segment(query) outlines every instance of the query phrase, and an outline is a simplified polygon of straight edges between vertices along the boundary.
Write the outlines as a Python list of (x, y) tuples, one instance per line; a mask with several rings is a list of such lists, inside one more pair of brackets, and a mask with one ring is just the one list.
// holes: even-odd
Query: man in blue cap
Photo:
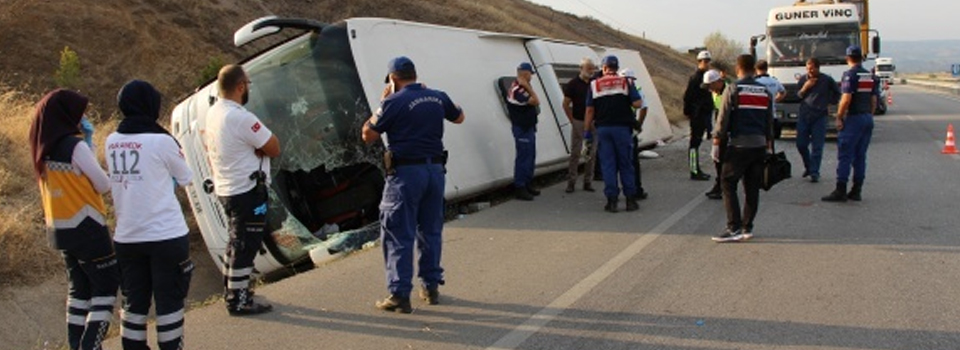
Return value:
[(619, 63), (617, 56), (610, 55), (602, 58), (602, 76), (592, 81), (588, 93), (585, 126), (588, 130), (596, 131), (599, 148), (598, 154), (605, 184), (604, 193), (607, 198), (606, 211), (613, 213), (617, 212), (620, 189), (617, 182), (619, 178), (626, 200), (626, 211), (634, 211), (640, 209), (637, 200), (637, 187), (632, 159), (633, 153), (632, 130), (637, 121), (634, 110), (642, 107), (642, 100), (632, 81), (618, 75)]
[[(848, 200), (860, 201), (862, 188), (865, 177), (866, 165), (866, 157), (872, 134), (874, 123), (872, 114), (876, 109), (879, 92), (879, 84), (875, 75), (862, 67), (863, 55), (860, 46), (849, 46), (846, 51), (846, 60), (851, 69), (843, 74), (841, 82), (841, 95), (836, 118), (836, 124), (839, 131), (838, 138), (838, 161), (836, 189), (822, 200), (828, 202), (844, 202)], [(847, 184), (852, 166), (853, 170), (853, 185), (849, 193), (846, 192)]]
[(387, 285), (391, 296), (375, 303), (381, 310), (412, 313), (410, 298), (412, 287), (414, 245), (420, 250), (419, 275), (422, 281), (420, 297), (432, 305), (439, 302), (438, 286), (444, 284), (443, 270), (440, 266), (444, 212), (445, 167), (446, 157), (442, 140), (445, 120), (458, 124), (465, 120), (462, 109), (451, 101), (448, 95), (441, 91), (429, 89), (418, 83), (415, 65), (409, 58), (401, 56), (390, 61), (388, 65), (388, 84), (384, 90), (380, 108), (362, 126), (362, 138), (368, 145), (378, 140), (383, 132), (388, 136), (388, 152), (385, 156), (386, 184), (380, 206), (381, 237), (385, 261)]
[(517, 67), (517, 77), (507, 93), (507, 105), (512, 127), (512, 131), (515, 141), (516, 155), (515, 160), (514, 179), (515, 195), (517, 199), (529, 201), (541, 193), (535, 189), (531, 185), (534, 176), (536, 148), (536, 131), (537, 117), (539, 113), (538, 107), (540, 103), (538, 96), (530, 84), (534, 73), (533, 66), (529, 63), (524, 62)]

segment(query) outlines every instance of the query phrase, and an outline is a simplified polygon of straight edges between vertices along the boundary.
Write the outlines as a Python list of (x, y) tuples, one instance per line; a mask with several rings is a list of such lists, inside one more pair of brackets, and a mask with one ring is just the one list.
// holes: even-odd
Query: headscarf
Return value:
[(123, 134), (156, 133), (169, 135), (169, 132), (157, 123), (160, 115), (161, 103), (161, 95), (152, 85), (144, 81), (138, 80), (132, 80), (123, 86), (118, 93), (118, 105), (120, 110), (124, 117), (117, 128), (117, 132)]
[(76, 92), (62, 89), (57, 89), (47, 94), (36, 106), (35, 117), (30, 129), (30, 143), (35, 173), (39, 179), (44, 173), (44, 159), (50, 155), (64, 138), (81, 134), (80, 130), (78, 125), (86, 110), (89, 102), (88, 98)]

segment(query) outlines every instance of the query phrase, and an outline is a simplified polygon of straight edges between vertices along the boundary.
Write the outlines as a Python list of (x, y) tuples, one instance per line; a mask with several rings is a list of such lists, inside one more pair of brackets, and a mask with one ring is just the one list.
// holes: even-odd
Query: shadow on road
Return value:
[[(550, 348), (562, 344), (571, 348), (598, 349), (631, 349), (644, 348), (671, 349), (706, 349), (707, 347), (671, 344), (715, 342), (746, 344), (769, 348), (776, 346), (807, 346), (868, 349), (941, 348), (950, 344), (960, 344), (960, 332), (933, 331), (841, 326), (797, 322), (684, 316), (566, 309), (553, 321), (522, 345), (521, 349)], [(480, 347), (486, 347), (493, 343), (492, 339), (475, 336), (485, 334), (497, 336), (510, 331), (541, 310), (532, 306), (504, 303), (484, 303), (445, 296), (443, 306), (416, 309), (417, 320), (391, 314), (377, 316), (277, 305), (277, 315), (269, 320), (294, 326), (312, 328), (325, 332), (342, 332), (393, 338), (401, 342), (410, 340)], [(648, 337), (656, 342), (623, 339), (642, 339)], [(603, 338), (587, 334), (604, 334)]]

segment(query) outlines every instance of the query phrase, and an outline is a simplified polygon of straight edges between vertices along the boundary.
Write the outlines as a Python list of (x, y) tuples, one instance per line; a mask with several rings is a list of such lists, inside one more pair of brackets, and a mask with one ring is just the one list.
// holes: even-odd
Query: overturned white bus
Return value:
[[(648, 145), (670, 137), (672, 132), (657, 91), (638, 52), (540, 38), (478, 31), (377, 18), (356, 18), (329, 25), (309, 20), (266, 17), (251, 22), (236, 32), (234, 42), (238, 47), (289, 28), (305, 32), (256, 55), (242, 64), (253, 82), (246, 107), (260, 117), (281, 140), (282, 156), (274, 159), (268, 220), (270, 231), (254, 264), (259, 274), (302, 264), (319, 264), (339, 254), (355, 249), (379, 238), (378, 207), (385, 182), (381, 164), (383, 145), (368, 147), (360, 140), (361, 125), (378, 106), (388, 59), (404, 54), (417, 63), (419, 80), (428, 86), (446, 91), (469, 116), (463, 126), (448, 129), (443, 140), (450, 155), (445, 196), (451, 202), (508, 184), (512, 177), (514, 149), (509, 121), (503, 108), (500, 88), (515, 76), (518, 62), (532, 62), (538, 71), (533, 86), (543, 98), (537, 141), (537, 175), (564, 168), (569, 154), (570, 125), (562, 109), (562, 85), (578, 74), (581, 58), (618, 54), (622, 68), (633, 68), (646, 95), (649, 111), (641, 138)], [(208, 108), (218, 99), (216, 84), (212, 82), (181, 102), (173, 111), (171, 130), (182, 146), (197, 180), (187, 188), (188, 198), (211, 256), (222, 267), (224, 250), (229, 239), (226, 217), (213, 192), (212, 176), (199, 133)]]

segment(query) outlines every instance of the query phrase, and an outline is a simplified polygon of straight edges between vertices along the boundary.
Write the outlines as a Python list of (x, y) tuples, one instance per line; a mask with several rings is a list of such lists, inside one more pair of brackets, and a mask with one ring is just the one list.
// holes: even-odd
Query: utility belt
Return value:
[(848, 117), (855, 116), (868, 115), (872, 116), (872, 113), (870, 112), (864, 111), (860, 111), (851, 109), (847, 114)]
[(446, 172), (445, 166), (448, 158), (448, 151), (444, 150), (441, 156), (417, 158), (401, 158), (397, 157), (390, 151), (386, 151), (384, 154), (384, 162), (386, 175), (395, 175), (397, 167), (406, 166), (432, 164), (437, 164), (444, 167), (444, 172)]

